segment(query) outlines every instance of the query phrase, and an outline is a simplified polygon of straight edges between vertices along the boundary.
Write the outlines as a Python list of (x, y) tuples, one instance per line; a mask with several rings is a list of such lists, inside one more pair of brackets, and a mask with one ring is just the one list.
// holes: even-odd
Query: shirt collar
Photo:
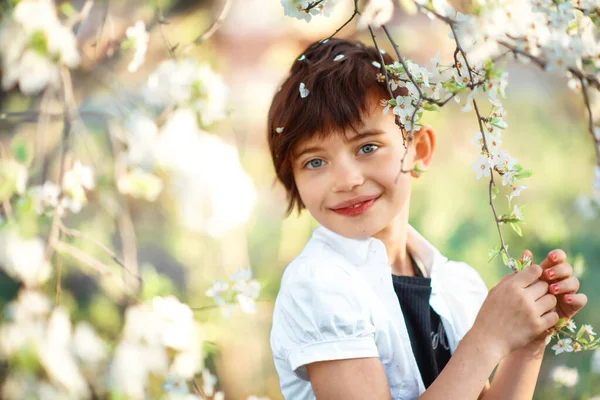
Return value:
[[(320, 226), (313, 231), (312, 237), (323, 242), (328, 245), (358, 268), (368, 266), (372, 266), (372, 264), (389, 266), (386, 248), (382, 241), (376, 238), (370, 237), (366, 239), (353, 239), (344, 237), (322, 226)], [(427, 278), (431, 276), (434, 265), (447, 260), (439, 251), (439, 250), (428, 241), (414, 228), (408, 224), (407, 233), (407, 248)]]

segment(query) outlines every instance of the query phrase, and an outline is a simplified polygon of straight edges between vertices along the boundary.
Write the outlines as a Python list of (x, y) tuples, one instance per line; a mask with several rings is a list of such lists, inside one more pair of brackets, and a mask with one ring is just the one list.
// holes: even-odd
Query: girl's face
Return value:
[(370, 237), (385, 229), (405, 207), (408, 207), (411, 190), (411, 174), (402, 171), (411, 170), (414, 164), (414, 142), (409, 148), (409, 152), (401, 169), (401, 162), (406, 150), (403, 144), (402, 133), (396, 124), (392, 113), (384, 115), (376, 97), (371, 95), (369, 104), (371, 111), (364, 120), (358, 134), (351, 129), (341, 134), (331, 134), (325, 139), (313, 138), (299, 144), (295, 153), (293, 169), (295, 181), (302, 201), (313, 217), (323, 226), (345, 237), (357, 239)]

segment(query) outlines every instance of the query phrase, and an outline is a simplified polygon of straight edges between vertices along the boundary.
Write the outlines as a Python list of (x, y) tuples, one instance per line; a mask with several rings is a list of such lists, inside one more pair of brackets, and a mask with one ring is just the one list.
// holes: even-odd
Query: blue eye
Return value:
[(374, 151), (378, 148), (378, 146), (373, 144), (366, 144), (360, 147), (359, 154), (360, 154), (362, 150), (363, 154), (370, 153)]
[(324, 161), (319, 159), (315, 159), (308, 161), (304, 166), (310, 169), (313, 169), (321, 167), (324, 163)]

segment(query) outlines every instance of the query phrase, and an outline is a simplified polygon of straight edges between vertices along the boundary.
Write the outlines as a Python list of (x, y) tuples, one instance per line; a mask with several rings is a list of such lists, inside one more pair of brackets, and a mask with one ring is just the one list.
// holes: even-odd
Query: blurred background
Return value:
[[(143, 282), (141, 298), (173, 294), (194, 309), (196, 320), (201, 322), (209, 366), (215, 370), (226, 399), (242, 399), (253, 394), (280, 400), (281, 396), (269, 346), (272, 308), (285, 266), (303, 247), (317, 223), (307, 214), (285, 216), (286, 196), (276, 181), (266, 141), (266, 120), (270, 100), (295, 60), (311, 42), (328, 36), (352, 14), (352, 1), (341, 0), (330, 18), (315, 16), (310, 23), (285, 17), (279, 0), (235, 0), (212, 38), (186, 49), (187, 54), (209, 63), (228, 86), (227, 116), (206, 130), (233, 147), (252, 188), (241, 190), (247, 180), (231, 161), (231, 153), (208, 151), (180, 155), (199, 161), (203, 166), (199, 182), (210, 182), (210, 189), (221, 194), (222, 208), (202, 210), (204, 188), (183, 186), (163, 193), (153, 202), (132, 198), (127, 199), (137, 243), (137, 261)], [(590, 194), (595, 154), (586, 127), (583, 102), (579, 93), (571, 91), (564, 80), (531, 66), (508, 62), (509, 84), (504, 102), (509, 127), (503, 137), (503, 148), (535, 174), (524, 183), (528, 188), (518, 200), (526, 220), (521, 238), (509, 229), (503, 231), (513, 256), (531, 248), (537, 263), (553, 248), (565, 250), (581, 281), (581, 292), (588, 294), (589, 303), (574, 320), (600, 328), (600, 220), (580, 196)], [(106, 166), (108, 120), (101, 114), (131, 112), (141, 106), (139, 91), (159, 63), (169, 58), (169, 45), (177, 52), (197, 38), (220, 16), (226, 1), (103, 1), (96, 2), (81, 29), (82, 68), (73, 74), (74, 94), (82, 115), (69, 140), (77, 157), (101, 172)], [(427, 113), (423, 122), (435, 128), (439, 142), (433, 165), (414, 185), (410, 223), (450, 259), (465, 261), (476, 269), (490, 288), (509, 271), (498, 258), (489, 263), (488, 253), (499, 241), (488, 200), (487, 179), (477, 181), (471, 166), (479, 151), (470, 141), (478, 128), (476, 117), (452, 102), (438, 113)], [(62, 301), (75, 321), (88, 320), (109, 340), (116, 340), (123, 324), (124, 304), (114, 300), (106, 286), (80, 270), (75, 259), (62, 259)], [(600, 365), (592, 369), (592, 352), (554, 356), (549, 348), (539, 378), (536, 399), (587, 399), (600, 394)], [(440, 53), (442, 62), (450, 62), (454, 48), (446, 26), (423, 15), (409, 16), (397, 9), (391, 30), (406, 58), (430, 67), (429, 59)], [(0, 113), (22, 113), (21, 117), (0, 117), (0, 142), (8, 149), (15, 137), (34, 138), (39, 127), (36, 111), (44, 100), (49, 110), (63, 107), (58, 99), (23, 95), (17, 90), (0, 92)], [(98, 190), (88, 196), (88, 204), (80, 213), (68, 215), (64, 223), (119, 251), (121, 246), (114, 213), (109, 212), (115, 201), (98, 181)], [(240, 268), (250, 268), (262, 287), (255, 314), (236, 309), (228, 317), (204, 294), (215, 280), (225, 280)], [(134, 51), (119, 47), (128, 26), (143, 20), (150, 34), (145, 61), (135, 73), (127, 70)], [(59, 168), (53, 157), (59, 144), (63, 120), (47, 117), (40, 151), (47, 155), (49, 176)], [(551, 371), (560, 364), (577, 369), (579, 378), (576, 386), (564, 386), (552, 380)], [(0, 306), (4, 307), (16, 294), (19, 285), (0, 271)], [(353, 22), (338, 34), (370, 43), (368, 32), (356, 32)], [(110, 263), (106, 255), (90, 243), (74, 241), (87, 252)], [(497, 200), (500, 213), (510, 212), (502, 195)], [(51, 297), (55, 289), (51, 281), (45, 289)], [(84, 1), (72, 1), (73, 8), (80, 9)], [(468, 6), (467, 2), (453, 4), (460, 10)]]

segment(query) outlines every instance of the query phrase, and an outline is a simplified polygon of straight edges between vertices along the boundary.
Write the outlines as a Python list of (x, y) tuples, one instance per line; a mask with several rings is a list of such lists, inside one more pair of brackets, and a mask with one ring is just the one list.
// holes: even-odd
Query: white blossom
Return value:
[(59, 86), (59, 63), (73, 69), (79, 65), (80, 58), (75, 37), (70, 29), (61, 24), (56, 14), (56, 9), (52, 0), (22, 0), (15, 7), (12, 20), (8, 21), (0, 30), (0, 55), (2, 59), (1, 69), (3, 70), (2, 89), (8, 90), (18, 83), (21, 90), (24, 94), (34, 94), (40, 91), (48, 85)]
[(521, 191), (527, 188), (526, 186), (520, 186), (513, 188), (513, 189), (510, 195), (509, 196), (509, 201), (512, 201), (513, 198), (520, 195)]
[(144, 62), (149, 40), (149, 35), (146, 30), (145, 23), (139, 19), (134, 25), (127, 28), (126, 31), (126, 36), (133, 42), (134, 50), (134, 56), (132, 60), (128, 66), (128, 71), (133, 72), (137, 71)]
[[(194, 231), (205, 232), (212, 236), (219, 237), (231, 229), (245, 222), (250, 215), (256, 200), (256, 193), (251, 180), (241, 167), (236, 149), (218, 137), (202, 131), (198, 128), (193, 114), (185, 110), (178, 110), (169, 119), (163, 128), (158, 141), (155, 155), (160, 165), (171, 174), (167, 189), (174, 197), (178, 205), (177, 210), (180, 221), (187, 228)], [(215, 165), (219, 168), (219, 173), (214, 173)]]
[(180, 61), (168, 60), (163, 62), (158, 67), (149, 77), (143, 92), (147, 103), (157, 107), (177, 106), (190, 107), (198, 113), (202, 125), (207, 126), (224, 117), (226, 113), (227, 88), (221, 76), (215, 73), (208, 64), (198, 64), (193, 58)]
[(517, 205), (514, 205), (513, 208), (512, 214), (516, 219), (521, 220), (523, 219), (523, 216)]
[(578, 372), (576, 368), (571, 368), (564, 366), (558, 366), (552, 369), (551, 375), (552, 379), (557, 383), (564, 386), (568, 387), (572, 387), (576, 385), (579, 379)]
[(591, 325), (585, 324), (583, 326), (584, 330), (587, 334), (591, 336), (595, 336), (597, 334), (593, 331), (593, 327)]
[(51, 268), (49, 264), (45, 259), (45, 244), (40, 237), (24, 238), (18, 232), (8, 228), (4, 228), (0, 233), (0, 267), (3, 268), (7, 275), (22, 282), (27, 287), (35, 287), (45, 282), (50, 276), (51, 272)]
[(361, 13), (357, 23), (357, 28), (361, 30), (366, 29), (370, 25), (376, 27), (383, 25), (390, 21), (393, 15), (394, 7), (394, 2), (391, 0), (369, 0)]
[(86, 322), (79, 322), (75, 328), (73, 338), (73, 344), (77, 357), (85, 363), (95, 367), (102, 361), (106, 359), (108, 355), (108, 350), (107, 346), (101, 338), (96, 333), (91, 325)]
[(556, 355), (560, 354), (564, 352), (572, 352), (573, 348), (571, 344), (572, 343), (572, 339), (568, 338), (561, 338), (563, 339), (558, 339), (556, 343), (552, 348), (552, 350), (554, 350)]
[(284, 10), (284, 15), (309, 22), (312, 18), (312, 16), (320, 15), (329, 16), (335, 3), (335, 0), (325, 0), (309, 10), (306, 9), (315, 1), (305, 0), (280, 0)]
[(476, 178), (479, 179), (483, 176), (488, 177), (490, 176), (490, 172), (491, 162), (490, 158), (482, 154), (480, 154), (475, 162), (470, 166), (476, 173)]
[(301, 82), (299, 86), (299, 90), (301, 98), (305, 98), (309, 95), (310, 91), (308, 90), (303, 82)]

